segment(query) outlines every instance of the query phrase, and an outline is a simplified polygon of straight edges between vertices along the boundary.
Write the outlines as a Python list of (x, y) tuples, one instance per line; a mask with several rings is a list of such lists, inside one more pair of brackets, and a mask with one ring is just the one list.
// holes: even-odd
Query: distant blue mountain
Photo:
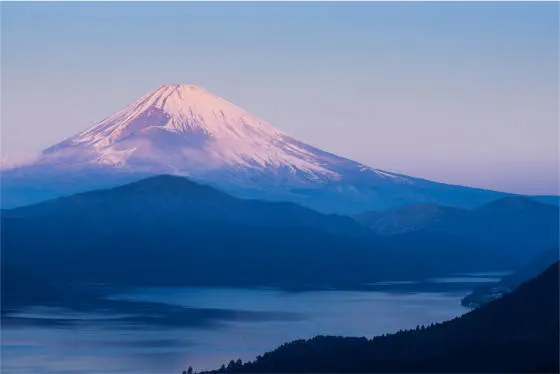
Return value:
[(356, 220), (380, 235), (391, 235), (423, 231), (424, 232), (448, 234), (474, 243), (488, 245), (494, 248), (506, 248), (512, 254), (516, 254), (526, 262), (533, 258), (536, 254), (557, 246), (559, 240), (560, 210), (558, 206), (538, 202), (526, 197), (515, 196), (499, 199), (477, 208), (467, 210), (430, 204), (416, 204), (383, 211), (373, 211), (360, 214), (355, 216)]

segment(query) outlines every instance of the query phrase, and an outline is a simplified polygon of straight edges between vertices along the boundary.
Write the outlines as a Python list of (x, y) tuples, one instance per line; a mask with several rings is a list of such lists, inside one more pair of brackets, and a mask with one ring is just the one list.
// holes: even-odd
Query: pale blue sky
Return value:
[(36, 152), (91, 125), (163, 83), (195, 83), (241, 106), (280, 129), (304, 141), (371, 166), (441, 181), (523, 193), (553, 194), (558, 192), (558, 110), (559, 90), (558, 3), (175, 3), (2, 3), (2, 155), (18, 155)]

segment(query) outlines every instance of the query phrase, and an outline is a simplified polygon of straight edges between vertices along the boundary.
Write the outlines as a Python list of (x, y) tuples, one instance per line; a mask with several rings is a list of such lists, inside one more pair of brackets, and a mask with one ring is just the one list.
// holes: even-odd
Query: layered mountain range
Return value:
[(88, 129), (46, 149), (33, 161), (18, 165), (4, 164), (2, 175), (2, 207), (15, 207), (64, 195), (123, 184), (153, 175), (168, 174), (187, 176), (193, 180), (212, 185), (240, 197), (293, 201), (324, 212), (354, 213), (375, 209), (383, 209), (414, 203), (433, 203), (458, 207), (473, 207), (507, 195), (497, 192), (444, 184), (398, 174), (375, 168), (329, 153), (293, 138), (244, 110), (198, 86), (181, 84), (162, 86)]
[[(518, 197), (503, 198), (467, 214), (467, 218), (458, 220), (454, 215), (441, 218), (442, 225), (427, 225), (425, 229), (380, 236), (364, 222), (359, 222), (347, 216), (319, 213), (295, 203), (240, 199), (211, 187), (180, 177), (162, 175), (108, 189), (91, 191), (18, 208), (1, 210), (2, 228), (2, 266), (16, 274), (28, 274), (60, 284), (165, 285), (246, 286), (271, 286), (283, 288), (364, 287), (373, 282), (388, 280), (417, 280), (460, 273), (515, 269), (540, 252), (558, 245), (558, 208), (534, 202), (519, 204)], [(21, 282), (6, 277), (6, 284), (17, 289)]]

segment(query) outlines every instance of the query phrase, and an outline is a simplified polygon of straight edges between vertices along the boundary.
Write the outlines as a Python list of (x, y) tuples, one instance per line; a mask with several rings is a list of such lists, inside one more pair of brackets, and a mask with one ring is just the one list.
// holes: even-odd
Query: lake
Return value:
[(487, 275), (465, 274), (429, 282), (445, 286), (438, 290), (406, 292), (403, 284), (387, 282), (376, 284), (373, 290), (329, 290), (298, 292), (288, 292), (271, 289), (196, 288), (188, 287), (146, 288), (122, 290), (107, 297), (106, 304), (97, 307), (94, 311), (47, 306), (37, 306), (26, 308), (10, 315), (4, 321), (2, 332), (2, 373), (108, 373), (161, 374), (179, 373), (191, 366), (196, 370), (216, 368), (232, 359), (250, 360), (262, 353), (290, 340), (318, 335), (372, 336), (445, 320), (466, 313), (466, 309), (460, 305), (460, 300), (474, 285), (498, 280)]

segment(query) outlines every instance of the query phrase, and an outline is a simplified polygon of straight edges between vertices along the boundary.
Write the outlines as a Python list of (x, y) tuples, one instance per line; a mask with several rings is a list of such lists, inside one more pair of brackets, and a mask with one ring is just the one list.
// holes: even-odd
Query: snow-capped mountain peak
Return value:
[(161, 174), (183, 175), (202, 183), (210, 184), (240, 197), (294, 201), (322, 211), (350, 213), (398, 206), (410, 203), (432, 203), (464, 207), (487, 202), (498, 193), (436, 183), (376, 169), (324, 151), (291, 137), (241, 108), (199, 86), (184, 84), (162, 86), (146, 94), (113, 115), (45, 150), (37, 158), (22, 164), (13, 164), (2, 160), (3, 198), (10, 205), (24, 204), (71, 193), (118, 185), (150, 175)]
[(236, 179), (245, 179), (239, 174), (266, 175), (266, 181), (296, 185), (339, 180), (349, 167), (353, 171), (373, 173), (382, 178), (395, 178), (393, 174), (388, 174), (322, 151), (297, 140), (289, 136), (239, 107), (199, 86), (186, 84), (162, 85), (108, 118), (48, 149), (43, 152), (45, 160), (55, 160), (58, 164), (62, 158), (65, 163), (84, 163), (88, 165), (109, 165), (125, 170), (159, 173), (170, 173), (204, 177), (214, 173), (228, 174)]
[(280, 132), (231, 103), (213, 94), (198, 86), (183, 84), (163, 85), (154, 91), (147, 94), (110, 117), (71, 138), (73, 145), (85, 143), (100, 148), (117, 143), (131, 134), (145, 132), (153, 128), (181, 134), (200, 133), (215, 137), (239, 137), (248, 136), (247, 132), (273, 136), (281, 134)]

